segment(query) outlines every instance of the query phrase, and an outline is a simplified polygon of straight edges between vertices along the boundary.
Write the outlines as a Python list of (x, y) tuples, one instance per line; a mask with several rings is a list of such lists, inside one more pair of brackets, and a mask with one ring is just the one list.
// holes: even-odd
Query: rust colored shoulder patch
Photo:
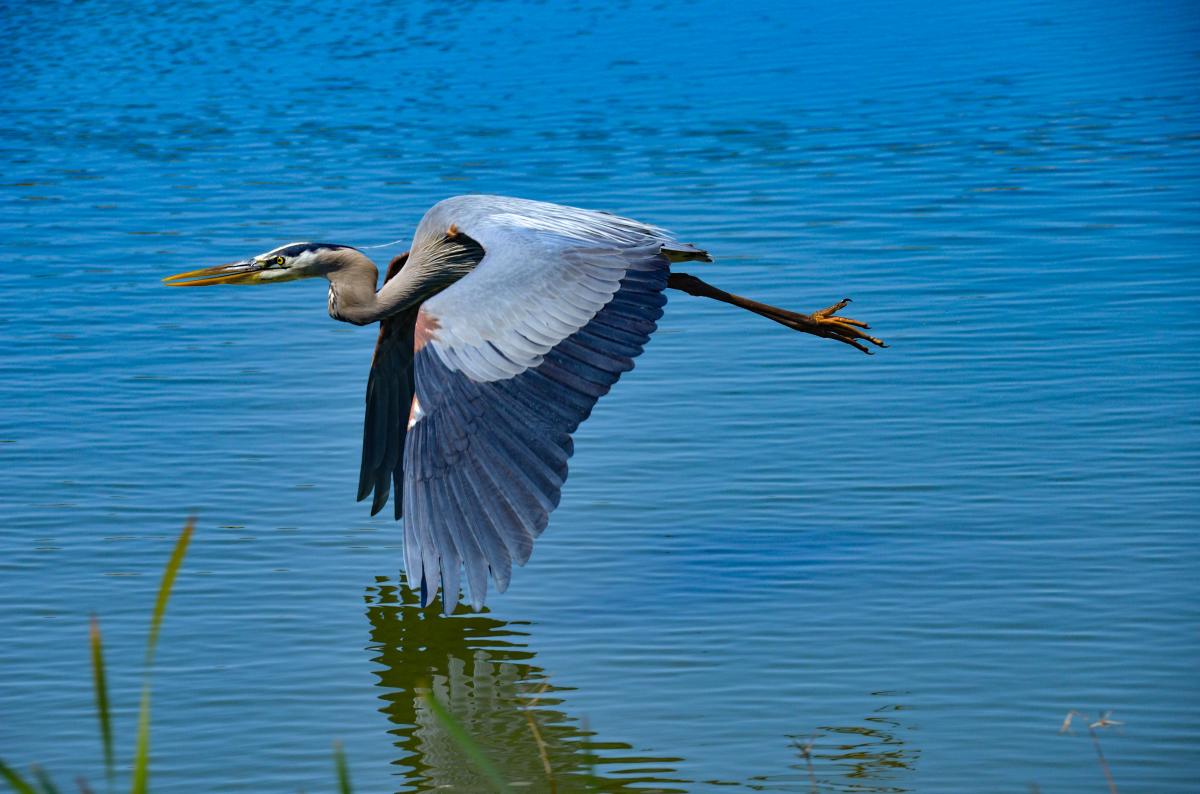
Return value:
[(436, 338), (436, 334), (440, 327), (440, 324), (436, 316), (430, 314), (422, 308), (418, 312), (414, 332), (414, 353), (419, 351), (430, 341)]

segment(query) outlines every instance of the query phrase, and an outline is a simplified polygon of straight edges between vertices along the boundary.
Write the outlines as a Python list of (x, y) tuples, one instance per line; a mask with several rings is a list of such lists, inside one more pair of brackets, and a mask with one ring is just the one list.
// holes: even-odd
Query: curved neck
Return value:
[(414, 307), (441, 291), (474, 269), (483, 258), (484, 249), (468, 236), (455, 231), (453, 236), (415, 240), (411, 255), (377, 292), (378, 270), (371, 260), (357, 250), (349, 248), (332, 251), (325, 262), (325, 275), (329, 281), (329, 313), (335, 319), (358, 325), (373, 323)]
[(344, 249), (332, 252), (325, 275), (329, 282), (328, 310), (332, 318), (357, 325), (365, 325), (381, 320), (417, 305), (446, 286), (437, 279), (431, 278), (419, 268), (405, 268), (392, 277), (377, 293), (378, 271), (373, 262), (359, 251), (352, 249)]

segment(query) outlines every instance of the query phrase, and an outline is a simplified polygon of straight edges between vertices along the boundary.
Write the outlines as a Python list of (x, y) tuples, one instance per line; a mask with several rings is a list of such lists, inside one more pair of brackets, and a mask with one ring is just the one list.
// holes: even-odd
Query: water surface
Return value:
[[(204, 3), (32, 3), (4, 9), (0, 118), (0, 634), (0, 758), (46, 764), (63, 783), (101, 768), (87, 672), (86, 616), (99, 612), (108, 645), (123, 758), (132, 745), (142, 641), (159, 571), (183, 518), (195, 510), (200, 525), (163, 630), (156, 681), (154, 787), (161, 792), (331, 790), (330, 743), (342, 741), (361, 791), (481, 786), (415, 692), (430, 685), (518, 781), (610, 789), (808, 791), (809, 770), (796, 746), (813, 741), (813, 770), (822, 791), (1102, 791), (1103, 781), (1086, 737), (1055, 735), (1067, 710), (1113, 711), (1126, 725), (1102, 739), (1122, 791), (1187, 792), (1197, 779), (1197, 562), (1200, 353), (1198, 20), (1189, 4), (1011, 2), (978, 6), (535, 3)], [(729, 290), (805, 311), (846, 296), (893, 346), (872, 358), (697, 298), (674, 295), (650, 348), (580, 430), (564, 500), (528, 564), (485, 614), (443, 620), (413, 607), (401, 586), (401, 529), (354, 502), (363, 391), (375, 331), (330, 322), (317, 282), (258, 289), (165, 290), (161, 276), (311, 238), (365, 245), (406, 238), (430, 203), (463, 192), (496, 192), (608, 209), (667, 226), (716, 255), (704, 276)]]

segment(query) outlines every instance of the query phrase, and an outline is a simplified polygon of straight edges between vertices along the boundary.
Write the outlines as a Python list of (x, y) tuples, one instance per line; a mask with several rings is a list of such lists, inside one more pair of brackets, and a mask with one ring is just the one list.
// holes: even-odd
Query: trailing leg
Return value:
[(690, 274), (680, 273), (670, 273), (668, 287), (699, 297), (706, 297), (730, 304), (763, 316), (792, 329), (845, 343), (868, 354), (872, 352), (864, 342), (880, 347), (887, 347), (883, 341), (864, 332), (870, 326), (865, 322), (835, 315), (851, 301), (847, 297), (832, 306), (816, 311), (810, 315), (791, 311), (755, 301), (723, 291)]

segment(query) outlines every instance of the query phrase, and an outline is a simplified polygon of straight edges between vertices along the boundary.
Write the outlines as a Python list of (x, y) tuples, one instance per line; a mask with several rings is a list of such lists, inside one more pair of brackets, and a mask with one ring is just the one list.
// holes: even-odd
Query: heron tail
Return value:
[(662, 243), (661, 252), (673, 263), (691, 261), (711, 262), (712, 258), (707, 252), (691, 244), (671, 241)]

